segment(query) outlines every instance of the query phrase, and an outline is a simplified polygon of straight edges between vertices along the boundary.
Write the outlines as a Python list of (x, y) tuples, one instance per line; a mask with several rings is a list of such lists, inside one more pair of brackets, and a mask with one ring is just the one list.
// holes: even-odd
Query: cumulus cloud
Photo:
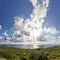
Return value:
[(7, 32), (8, 31), (4, 31), (3, 35), (5, 36), (5, 39), (8, 43), (10, 40), (11, 39), (12, 39)]
[(2, 27), (0, 24), (0, 29), (1, 31)]
[(5, 36), (8, 36), (7, 32), (6, 31), (2, 34)]
[[(33, 44), (34, 48), (37, 47), (34, 43), (38, 42), (45, 39), (44, 37), (43, 39), (41, 35), (43, 30), (42, 26), (44, 22), (44, 18), (46, 17), (48, 6), (49, 8), (49, 0), (40, 0), (42, 1), (38, 0), (40, 1), (36, 0), (30, 0), (30, 1), (32, 4), (34, 8), (33, 7), (33, 11), (31, 15), (29, 16), (31, 17), (25, 20), (24, 19), (24, 18), (19, 16), (18, 18), (17, 15), (14, 19), (14, 28), (15, 30), (13, 34), (13, 40), (17, 42), (18, 41), (20, 41), (20, 43), (23, 42), (24, 43), (29, 42)], [(40, 4), (40, 2), (41, 2), (41, 3)]]
[(49, 28), (44, 27), (44, 30), (46, 33), (57, 34), (60, 32), (58, 31), (57, 30), (57, 29), (53, 27), (47, 27)]
[(60, 41), (60, 36), (58, 36), (58, 41)]
[(0, 36), (0, 40), (4, 39), (2, 38), (4, 37)]

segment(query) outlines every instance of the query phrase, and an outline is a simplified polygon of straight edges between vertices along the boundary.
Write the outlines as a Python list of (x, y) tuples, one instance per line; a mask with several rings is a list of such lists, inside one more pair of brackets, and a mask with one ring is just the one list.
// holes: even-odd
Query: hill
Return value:
[(22, 49), (18, 48), (4, 47), (0, 47), (0, 60), (60, 60), (60, 47), (57, 47), (47, 48), (33, 49)]

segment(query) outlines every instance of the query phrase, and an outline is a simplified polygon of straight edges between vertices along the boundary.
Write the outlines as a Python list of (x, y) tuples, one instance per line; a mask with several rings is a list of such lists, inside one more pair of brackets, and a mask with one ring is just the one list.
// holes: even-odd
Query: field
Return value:
[(57, 47), (47, 48), (33, 49), (22, 49), (18, 48), (4, 47), (0, 47), (0, 60), (60, 60), (60, 47)]

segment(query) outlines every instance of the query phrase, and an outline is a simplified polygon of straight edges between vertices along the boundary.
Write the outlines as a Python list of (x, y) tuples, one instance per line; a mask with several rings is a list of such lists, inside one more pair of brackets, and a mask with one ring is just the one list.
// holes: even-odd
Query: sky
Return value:
[[(33, 8), (31, 3), (27, 0), (15, 0), (11, 1), (13, 0), (9, 0), (3, 1), (5, 0), (0, 0), (0, 23), (3, 27), (2, 28), (6, 30), (10, 29), (13, 25), (14, 21), (14, 17), (17, 16), (24, 16), (24, 18), (25, 18), (29, 17), (30, 13), (31, 15), (32, 9)], [(27, 12), (28, 10), (28, 14)], [(8, 25), (8, 26), (7, 27), (7, 25)]]
[[(37, 1), (31, 0), (0, 0), (0, 40), (4, 40), (5, 37), (7, 41), (8, 40), (19, 40), (24, 42), (28, 40), (29, 43), (30, 41), (34, 40), (34, 42), (37, 42), (41, 40), (45, 40), (46, 38), (46, 40), (51, 42), (53, 39), (53, 44), (57, 42), (56, 41), (60, 42), (59, 39), (60, 41), (60, 6), (59, 8), (60, 4), (60, 0), (56, 1), (58, 0), (35, 0)], [(41, 38), (44, 37), (44, 39)]]

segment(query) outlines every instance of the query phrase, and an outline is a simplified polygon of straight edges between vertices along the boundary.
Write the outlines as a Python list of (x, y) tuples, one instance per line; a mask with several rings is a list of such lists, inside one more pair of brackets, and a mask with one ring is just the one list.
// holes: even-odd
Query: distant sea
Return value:
[[(8, 45), (0, 44), (0, 46), (11, 47), (16, 48), (20, 48), (31, 49), (36, 48), (32, 45), (25, 45), (19, 44), (21, 45), (17, 44), (19, 45)], [(51, 47), (58, 46), (60, 45), (38, 45), (37, 48), (46, 48)]]

